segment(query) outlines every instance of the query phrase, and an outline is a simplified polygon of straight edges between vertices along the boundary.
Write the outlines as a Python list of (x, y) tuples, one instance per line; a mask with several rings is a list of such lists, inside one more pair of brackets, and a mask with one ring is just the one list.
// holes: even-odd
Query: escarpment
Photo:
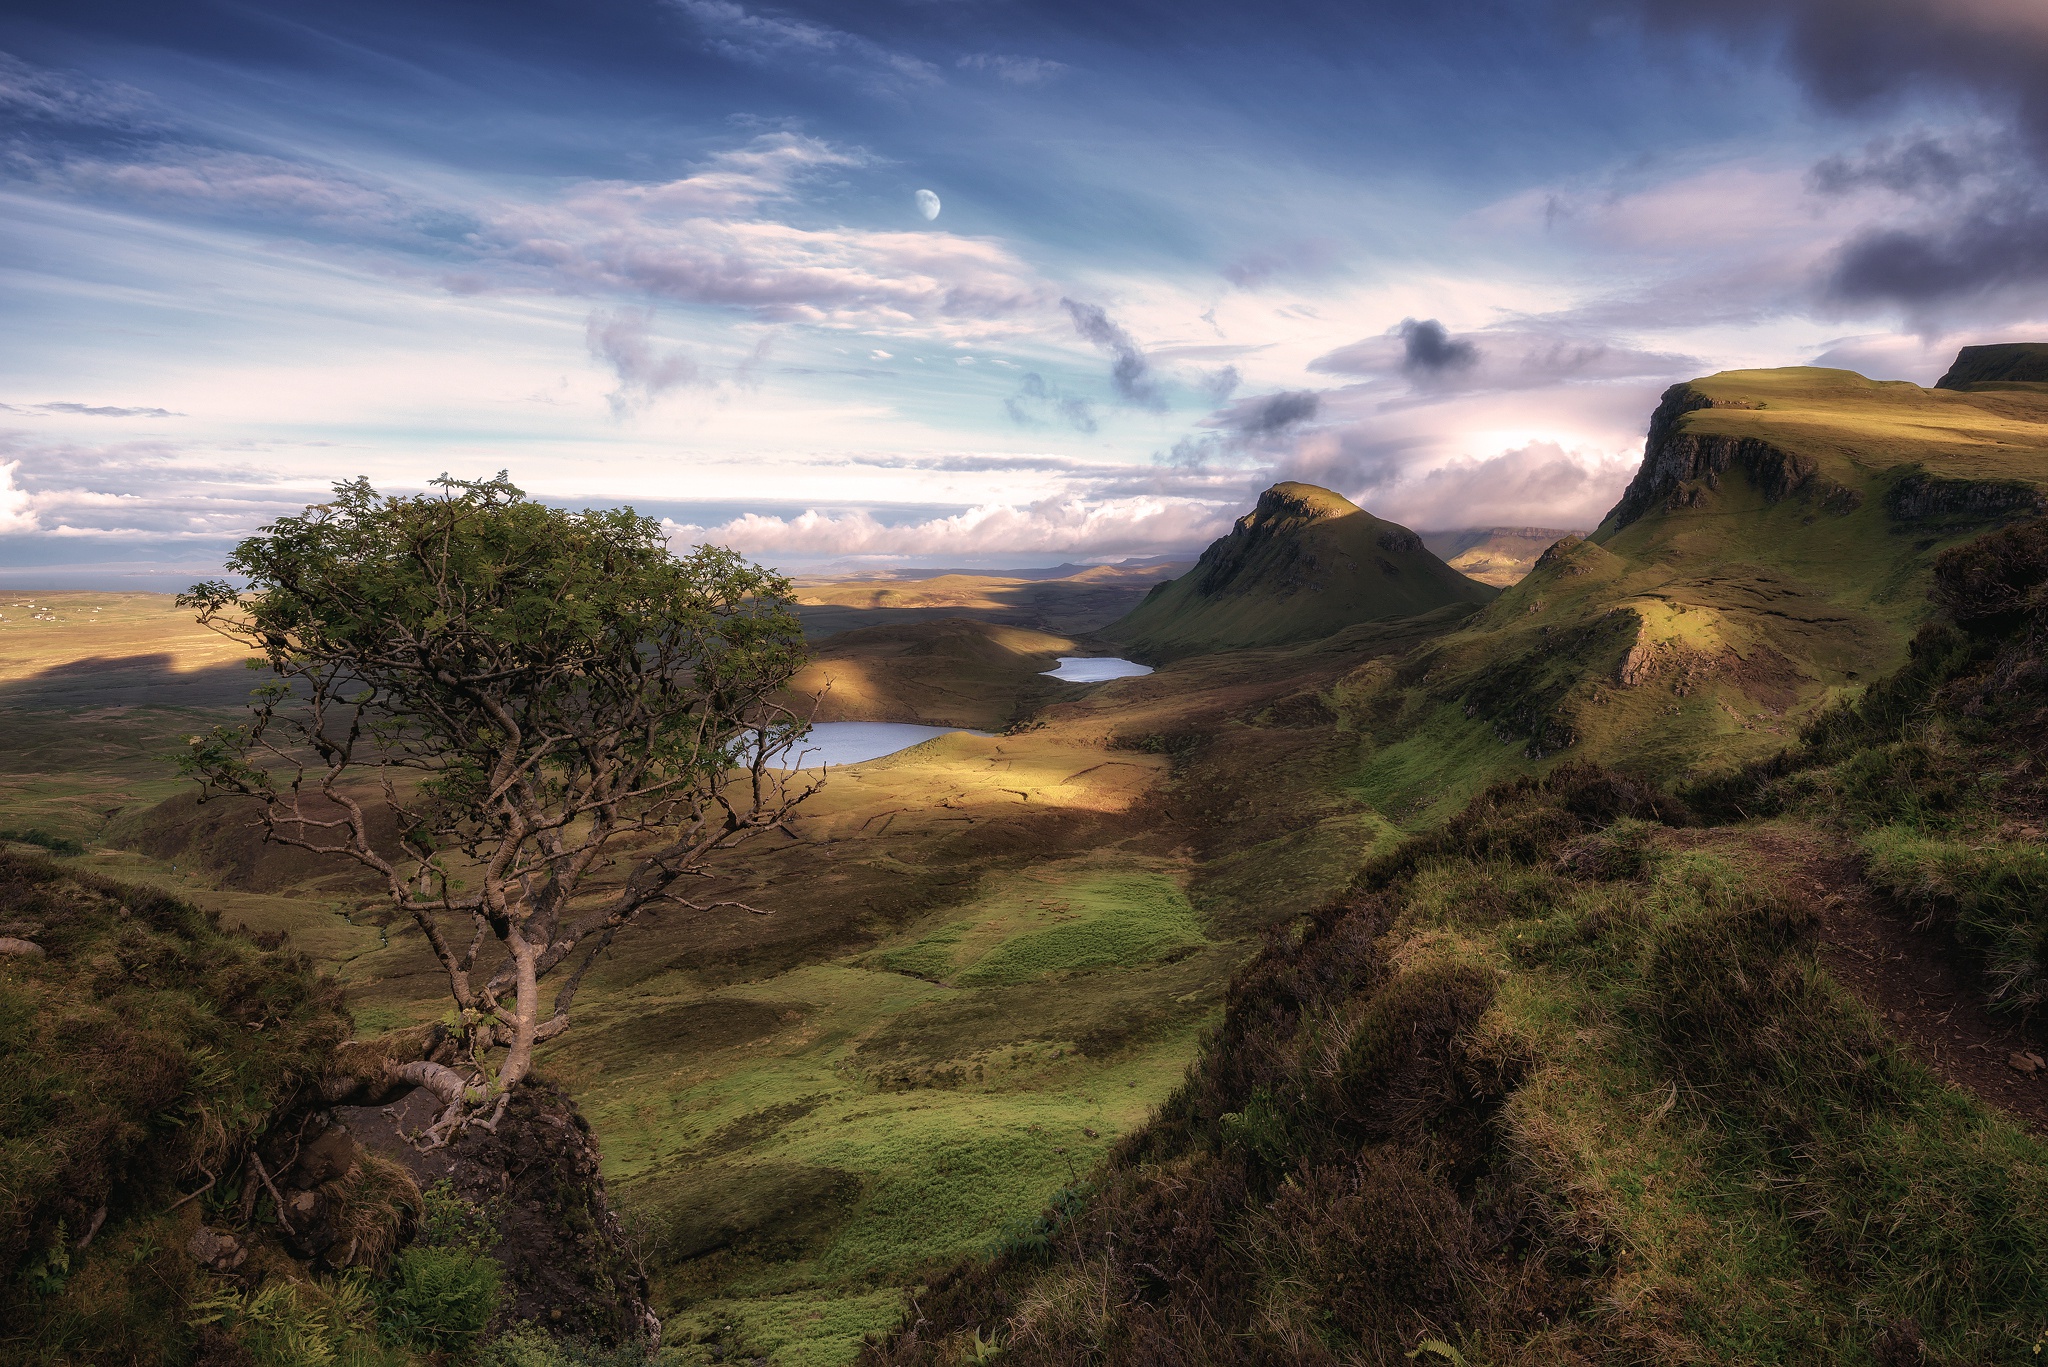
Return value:
[(1699, 505), (1702, 488), (1717, 489), (1721, 475), (1740, 469), (1770, 503), (1801, 494), (1814, 495), (1829, 512), (1848, 512), (1861, 505), (1861, 493), (1822, 476), (1818, 464), (1810, 455), (1794, 452), (1758, 437), (1692, 432), (1680, 423), (1689, 414), (1709, 408), (1757, 409), (1761, 405), (1745, 400), (1712, 397), (1686, 382), (1669, 388), (1652, 417), (1642, 465), (1607, 519), (1607, 527), (1617, 531), (1659, 507), (1679, 508)]

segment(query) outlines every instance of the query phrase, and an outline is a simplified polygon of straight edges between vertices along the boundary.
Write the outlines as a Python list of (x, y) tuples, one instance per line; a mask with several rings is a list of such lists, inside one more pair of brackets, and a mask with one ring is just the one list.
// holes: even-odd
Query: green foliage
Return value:
[[(348, 1029), (334, 988), (316, 979), (300, 955), (256, 950), (246, 939), (227, 936), (202, 912), (153, 890), (127, 887), (50, 862), (0, 855), (0, 903), (15, 923), (31, 925), (48, 958), (8, 957), (0, 971), (0, 1112), (0, 1279), (11, 1280), (33, 1259), (35, 1279), (48, 1291), (57, 1289), (77, 1255), (65, 1252), (65, 1212), (107, 1207), (100, 1243), (136, 1214), (158, 1210), (224, 1171), (232, 1156), (268, 1123), (273, 1107), (317, 1073)], [(1, 1324), (34, 1307), (18, 1302), (0, 1313)]]
[(534, 1326), (526, 1325), (491, 1340), (478, 1349), (475, 1359), (476, 1367), (647, 1367), (649, 1357), (643, 1346), (631, 1345), (609, 1348), (555, 1337)]
[(61, 857), (79, 856), (86, 852), (86, 847), (77, 840), (53, 834), (39, 827), (16, 828), (10, 827), (0, 827), (0, 842), (10, 841), (39, 847)]
[(422, 1211), (414, 1243), (421, 1246), (477, 1253), (487, 1252), (498, 1244), (499, 1236), (489, 1212), (456, 1191), (446, 1178), (422, 1190)]
[(1104, 878), (1070, 890), (1071, 921), (1009, 938), (981, 956), (954, 980), (962, 986), (1017, 984), (1055, 972), (1132, 966), (1206, 944), (1186, 895), (1168, 881), (1152, 877)]
[(471, 1347), (491, 1322), (500, 1302), (502, 1269), (494, 1259), (471, 1250), (415, 1245), (400, 1253), (377, 1295), (379, 1324), (387, 1338), (422, 1349), (459, 1353)]
[(260, 1367), (397, 1367), (377, 1344), (372, 1297), (360, 1273), (321, 1282), (305, 1282), (274, 1278), (249, 1291), (220, 1283), (192, 1298), (184, 1319), (188, 1328), (208, 1330), (227, 1338)]
[(1983, 949), (1994, 1006), (2031, 1013), (2048, 1000), (2048, 849), (2035, 841), (1961, 841), (1923, 835), (1911, 825), (1882, 826), (1865, 834), (1860, 841), (1871, 880), (1929, 920), (1950, 923), (1965, 940)]
[[(541, 738), (561, 732), (596, 738), (640, 765), (638, 788), (704, 780), (728, 768), (751, 735), (734, 705), (772, 693), (799, 668), (805, 656), (786, 581), (717, 546), (671, 555), (659, 523), (625, 508), (569, 512), (529, 500), (502, 476), (486, 481), (437, 480), (444, 494), (383, 498), (363, 479), (338, 484), (334, 501), (278, 521), (236, 547), (227, 564), (250, 585), (201, 584), (182, 599), (210, 624), (259, 650), (280, 678), (328, 686), (380, 727), (387, 741), (433, 759), (435, 795), (472, 821), (485, 821), (492, 766), (512, 718), (534, 733), (532, 759), (555, 784), (569, 782), (575, 762)], [(244, 755), (292, 692), (280, 683), (261, 704), (253, 732), (220, 732), (195, 747), (188, 769), (210, 783), (265, 786)]]

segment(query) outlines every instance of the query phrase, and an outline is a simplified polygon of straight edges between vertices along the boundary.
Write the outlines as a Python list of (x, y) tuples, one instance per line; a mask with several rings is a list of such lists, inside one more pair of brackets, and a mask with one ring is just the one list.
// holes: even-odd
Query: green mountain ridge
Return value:
[(1155, 589), (1142, 604), (1102, 633), (1155, 662), (1219, 650), (1280, 645), (1322, 637), (1359, 623), (1415, 616), (1452, 605), (1481, 605), (1498, 592), (1451, 569), (1408, 528), (1376, 518), (1335, 493), (1312, 485), (1284, 481), (1262, 493), (1253, 511), (1239, 519), (1231, 533), (1209, 546), (1191, 571)]

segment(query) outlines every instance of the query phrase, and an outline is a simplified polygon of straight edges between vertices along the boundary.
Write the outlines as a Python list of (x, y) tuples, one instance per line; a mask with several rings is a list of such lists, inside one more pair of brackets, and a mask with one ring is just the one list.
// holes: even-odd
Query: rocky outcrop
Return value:
[(1964, 391), (1985, 384), (2036, 383), (2048, 382), (2048, 343), (2003, 343), (1963, 347), (1950, 369), (1935, 383), (1935, 388)]
[(445, 1148), (420, 1150), (407, 1140), (433, 1123), (441, 1102), (422, 1088), (386, 1106), (336, 1107), (332, 1115), (363, 1148), (403, 1165), (422, 1189), (441, 1181), (488, 1214), (498, 1241), (489, 1251), (505, 1269), (506, 1302), (496, 1329), (525, 1321), (560, 1337), (613, 1347), (658, 1342), (660, 1325), (650, 1305), (650, 1286), (637, 1250), (608, 1201), (596, 1140), (572, 1101), (549, 1083), (530, 1083), (519, 1088), (493, 1132), (473, 1123)]
[[(1262, 492), (1253, 511), (1237, 520), (1231, 534), (1206, 548), (1194, 572), (1200, 593), (1212, 597), (1240, 589), (1263, 587), (1287, 593), (1317, 590), (1318, 557), (1303, 545), (1298, 533), (1316, 523), (1357, 510), (1342, 507), (1322, 489), (1282, 482)], [(1264, 571), (1255, 581), (1249, 572), (1255, 565)]]
[(1642, 465), (1607, 520), (1617, 531), (1656, 509), (1695, 506), (1702, 500), (1702, 489), (1717, 489), (1721, 475), (1738, 469), (1773, 503), (1794, 496), (1813, 497), (1829, 512), (1849, 512), (1861, 503), (1861, 494), (1821, 477), (1816, 461), (1758, 438), (1688, 432), (1680, 429), (1680, 420), (1688, 414), (1708, 407), (1755, 408), (1755, 404), (1739, 400), (1716, 400), (1686, 383), (1667, 389), (1651, 421)]
[(1910, 525), (1940, 523), (1975, 525), (2048, 511), (2048, 498), (2039, 487), (2019, 480), (1973, 480), (1946, 478), (1915, 471), (1898, 481), (1887, 493), (1883, 504), (1893, 520)]

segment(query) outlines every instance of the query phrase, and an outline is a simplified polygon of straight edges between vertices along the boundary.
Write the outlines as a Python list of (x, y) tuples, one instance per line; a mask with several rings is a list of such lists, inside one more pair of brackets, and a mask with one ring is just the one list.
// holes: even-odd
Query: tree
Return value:
[[(657, 523), (626, 508), (570, 513), (529, 500), (501, 474), (489, 481), (436, 480), (437, 494), (380, 497), (364, 478), (335, 485), (335, 500), (274, 523), (238, 545), (226, 563), (249, 587), (204, 582), (179, 598), (210, 628), (253, 648), (276, 677), (252, 693), (252, 721), (193, 738), (181, 766), (211, 794), (257, 799), (267, 840), (352, 859), (376, 872), (392, 902), (418, 925), (446, 974), (468, 1049), (468, 1069), (412, 1062), (400, 1073), (441, 1096), (436, 1143), (495, 1101), (491, 1126), (531, 1065), (535, 1046), (564, 1032), (583, 976), (624, 927), (657, 904), (751, 909), (738, 902), (691, 900), (714, 877), (711, 856), (778, 829), (810, 791), (774, 763), (809, 727), (776, 699), (805, 658), (787, 581), (718, 546), (672, 555)], [(540, 984), (554, 975), (560, 982), (544, 1011)]]

